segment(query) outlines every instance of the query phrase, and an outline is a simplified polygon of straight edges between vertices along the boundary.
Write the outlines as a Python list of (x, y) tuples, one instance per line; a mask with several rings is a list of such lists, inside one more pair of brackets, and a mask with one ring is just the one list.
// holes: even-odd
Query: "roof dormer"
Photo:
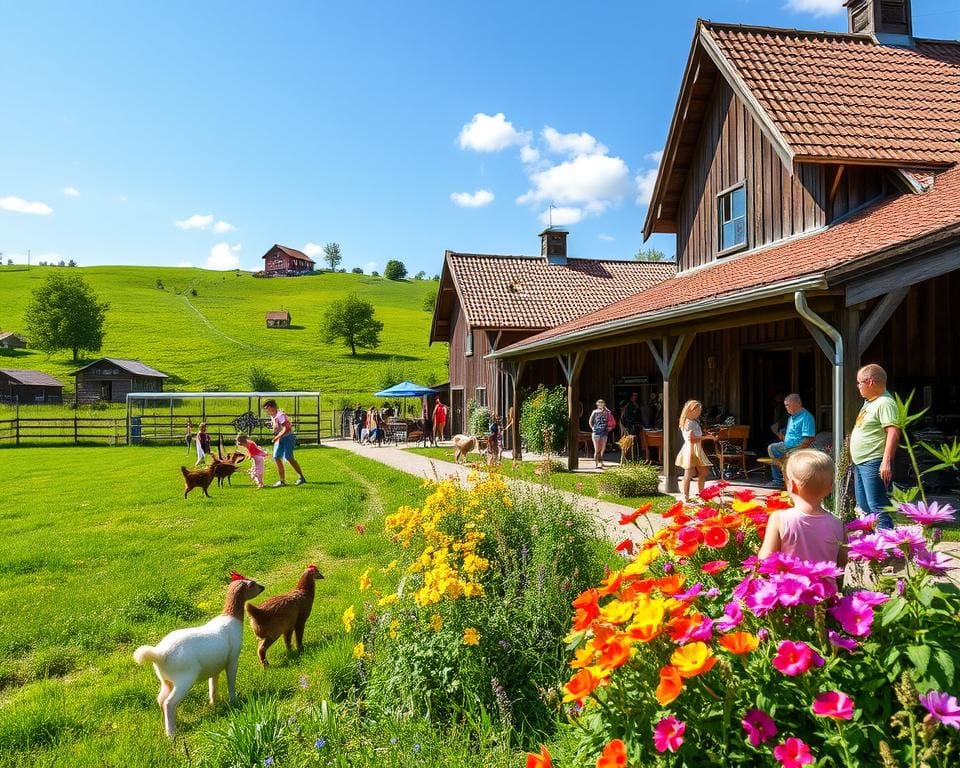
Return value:
[(912, 45), (912, 21), (910, 0), (846, 0), (845, 5), (848, 10), (848, 31), (852, 33), (873, 35), (879, 42), (895, 45)]

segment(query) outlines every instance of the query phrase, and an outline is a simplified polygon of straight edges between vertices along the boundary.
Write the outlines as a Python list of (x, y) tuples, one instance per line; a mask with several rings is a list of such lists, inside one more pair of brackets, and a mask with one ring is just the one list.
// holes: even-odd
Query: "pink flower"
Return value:
[(755, 615), (759, 617), (763, 616), (776, 608), (779, 601), (779, 592), (777, 584), (772, 581), (756, 581), (751, 591), (745, 598), (745, 606)]
[(846, 525), (847, 530), (870, 532), (875, 530), (879, 515), (876, 513), (871, 513), (850, 521)]
[(796, 642), (785, 640), (778, 645), (777, 653), (772, 660), (773, 666), (784, 675), (793, 677), (807, 672), (811, 665), (821, 666), (825, 663), (820, 655), (804, 642)]
[(701, 565), (701, 570), (708, 574), (713, 575), (722, 571), (728, 567), (728, 561), (722, 560), (707, 561)]
[(931, 691), (918, 697), (920, 704), (926, 708), (932, 719), (945, 725), (960, 729), (960, 707), (955, 697), (943, 692)]
[(945, 504), (941, 507), (938, 502), (934, 500), (929, 506), (921, 501), (916, 504), (900, 503), (900, 512), (917, 524), (926, 525), (943, 522), (952, 522), (955, 518), (955, 511), (949, 504)]
[(860, 591), (853, 594), (842, 597), (837, 602), (828, 612), (834, 619), (840, 623), (843, 630), (849, 634), (857, 636), (869, 636), (874, 616), (873, 607), (887, 601), (889, 596), (878, 592)]
[(747, 738), (751, 745), (756, 747), (774, 737), (778, 732), (774, 721), (763, 711), (755, 708), (748, 711), (744, 716), (741, 723), (747, 734)]
[(832, 630), (828, 630), (828, 640), (834, 647), (843, 649), (849, 651), (855, 650), (857, 646), (857, 642), (851, 638), (847, 638)]
[(724, 616), (717, 620), (714, 625), (715, 629), (720, 632), (727, 632), (737, 627), (743, 620), (743, 612), (738, 602), (731, 602), (726, 605), (724, 611)]
[(916, 565), (932, 574), (939, 575), (957, 567), (953, 558), (950, 557), (941, 552), (935, 551), (924, 551), (917, 555), (913, 560)]
[(683, 743), (683, 737), (686, 728), (686, 724), (672, 716), (669, 716), (660, 720), (654, 728), (654, 745), (658, 752), (662, 753), (666, 751), (676, 752)]
[(906, 554), (916, 555), (926, 550), (926, 543), (922, 527), (917, 525), (915, 526), (902, 526), (892, 529), (882, 529), (878, 534), (887, 544), (894, 556), (902, 557)]
[(802, 768), (803, 765), (814, 762), (815, 758), (811, 753), (808, 747), (800, 738), (792, 737), (774, 748), (773, 753), (775, 758), (782, 764), (783, 768)]
[(849, 720), (853, 718), (854, 703), (852, 699), (844, 693), (837, 691), (827, 691), (816, 696), (811, 707), (813, 713), (818, 716), (831, 718), (839, 720)]
[(863, 560), (874, 561), (886, 559), (889, 556), (890, 544), (878, 533), (861, 536), (859, 539), (851, 540), (848, 551), (848, 556), (850, 560)]

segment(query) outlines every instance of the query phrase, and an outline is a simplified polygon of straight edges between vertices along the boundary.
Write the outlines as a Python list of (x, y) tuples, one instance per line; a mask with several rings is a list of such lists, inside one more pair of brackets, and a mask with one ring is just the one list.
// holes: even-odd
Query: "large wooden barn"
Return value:
[(908, 2), (850, 1), (850, 33), (811, 32), (698, 21), (644, 231), (676, 234), (678, 274), (638, 294), (489, 353), (512, 377), (517, 397), (541, 381), (566, 383), (571, 412), (600, 395), (616, 402), (617, 381), (627, 376), (657, 383), (666, 485), (674, 486), (672, 465), (680, 435), (675, 426), (681, 401), (692, 398), (750, 428), (750, 444), (760, 453), (768, 441), (774, 397), (798, 391), (821, 429), (832, 432), (835, 446), (851, 426), (860, 404), (854, 381), (860, 364), (875, 361), (888, 369), (891, 391), (915, 392), (918, 405), (931, 408), (922, 427), (933, 442), (960, 434), (960, 338), (954, 322), (960, 272), (960, 42), (912, 38)]
[(264, 274), (269, 277), (276, 276), (295, 276), (309, 273), (315, 269), (315, 261), (299, 250), (275, 243), (262, 257), (264, 264)]
[(27, 346), (26, 340), (20, 335), (11, 331), (0, 332), (0, 349), (21, 349)]
[(558, 228), (549, 228), (541, 232), (541, 255), (537, 257), (446, 252), (431, 327), (430, 342), (449, 342), (451, 426), (454, 434), (464, 431), (465, 404), (473, 400), (505, 416), (513, 402), (513, 392), (506, 373), (487, 357), (490, 352), (524, 339), (660, 282), (674, 274), (675, 264), (589, 259), (568, 257), (568, 231)]
[(109, 402), (124, 402), (129, 392), (161, 392), (167, 375), (138, 361), (105, 357), (90, 363), (70, 374), (76, 377), (76, 402), (83, 403), (102, 401)]
[(57, 404), (63, 402), (62, 390), (63, 386), (62, 382), (47, 374), (39, 371), (26, 369), (0, 369), (0, 402), (15, 404), (33, 404), (46, 403)]

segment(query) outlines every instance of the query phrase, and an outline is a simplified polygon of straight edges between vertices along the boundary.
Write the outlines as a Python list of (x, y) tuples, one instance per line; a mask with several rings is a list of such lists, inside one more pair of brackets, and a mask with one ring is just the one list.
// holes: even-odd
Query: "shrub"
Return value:
[(552, 452), (559, 453), (566, 447), (566, 433), (568, 421), (566, 395), (566, 389), (561, 386), (548, 389), (541, 384), (533, 394), (522, 402), (520, 417), (520, 431), (528, 449), (536, 453), (543, 453), (548, 446), (545, 444), (544, 431), (548, 429), (553, 438), (549, 447)]
[(403, 280), (407, 275), (407, 270), (403, 262), (396, 260), (388, 260), (384, 270), (384, 278), (391, 280)]
[(360, 267), (355, 267), (350, 270), (352, 274), (363, 274), (363, 269)]
[(295, 735), (292, 723), (282, 711), (278, 700), (271, 697), (251, 698), (240, 710), (233, 713), (223, 732), (210, 732), (206, 734), (210, 744), (207, 764), (235, 768), (271, 765), (276, 761), (280, 763), (288, 750)]
[(381, 366), (377, 374), (377, 384), (378, 390), (383, 390), (407, 380), (407, 372), (404, 364), (395, 357), (391, 357)]
[(488, 433), (491, 413), (490, 409), (485, 406), (475, 406), (469, 413), (468, 422), (470, 434), (475, 435), (485, 435)]
[(422, 306), (423, 311), (433, 314), (436, 304), (437, 294), (432, 292), (425, 296)]
[(254, 363), (250, 368), (248, 374), (248, 383), (251, 391), (260, 392), (272, 392), (279, 391), (276, 383), (266, 369)]
[(608, 469), (598, 478), (598, 490), (602, 493), (620, 497), (626, 497), (649, 496), (657, 493), (659, 484), (659, 466), (643, 463), (623, 465)]

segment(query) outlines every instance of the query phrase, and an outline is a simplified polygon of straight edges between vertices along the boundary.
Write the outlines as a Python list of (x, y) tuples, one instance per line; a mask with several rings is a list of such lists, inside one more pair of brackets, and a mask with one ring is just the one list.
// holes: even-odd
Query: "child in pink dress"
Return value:
[(251, 459), (250, 476), (257, 487), (263, 489), (264, 466), (264, 458), (267, 454), (258, 445), (245, 434), (242, 433), (237, 436), (236, 442), (237, 446), (245, 449)]
[(804, 449), (791, 452), (785, 467), (787, 487), (794, 504), (792, 508), (774, 511), (768, 520), (765, 537), (758, 556), (761, 560), (775, 552), (782, 552), (807, 561), (836, 563), (842, 569), (847, 559), (845, 546), (846, 538), (843, 522), (822, 507), (822, 501), (833, 488), (834, 466), (832, 458), (820, 451)]

